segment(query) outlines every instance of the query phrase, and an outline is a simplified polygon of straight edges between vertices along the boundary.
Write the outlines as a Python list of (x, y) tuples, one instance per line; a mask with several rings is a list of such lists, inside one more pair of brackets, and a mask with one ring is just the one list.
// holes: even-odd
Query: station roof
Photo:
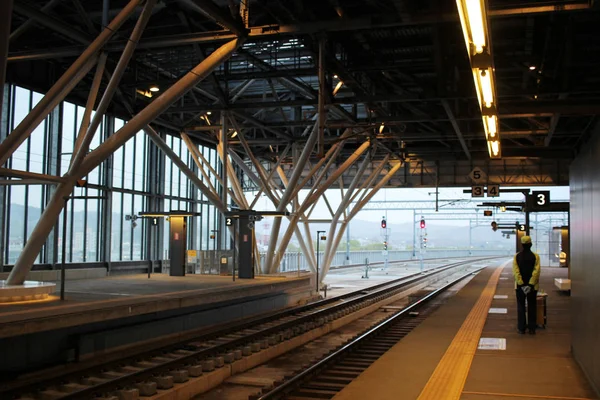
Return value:
[[(387, 153), (393, 158), (420, 163), (421, 184), (426, 165), (463, 165), (465, 175), (474, 163), (488, 163), (488, 151), (470, 66), (455, 1), (441, 0), (247, 0), (249, 33), (246, 42), (233, 57), (154, 120), (156, 125), (176, 135), (185, 130), (203, 145), (216, 145), (221, 112), (226, 110), (241, 126), (249, 128), (245, 135), (258, 157), (272, 160), (288, 144), (306, 141), (305, 130), (312, 128), (318, 107), (319, 41), (324, 40), (324, 64), (328, 86), (326, 140), (333, 144), (347, 128), (353, 128), (353, 137), (339, 157), (349, 154), (368, 137), (379, 143), (377, 157)], [(590, 1), (488, 0), (503, 158), (496, 165), (524, 165), (552, 169), (557, 175), (542, 184), (566, 184), (568, 164), (595, 125), (600, 107), (600, 10)], [(109, 112), (126, 120), (155, 99), (140, 95), (152, 85), (167, 88), (227, 40), (232, 39), (243, 25), (239, 19), (239, 1), (219, 0), (159, 0)], [(15, 0), (10, 41), (7, 81), (45, 93), (102, 28), (103, 2), (96, 0)], [(109, 43), (108, 71), (112, 71), (137, 18), (129, 19)], [(67, 98), (84, 106), (94, 73), (90, 73)], [(128, 1), (110, 0), (109, 19), (115, 16)], [(231, 145), (244, 154), (232, 132)], [(335, 96), (331, 93), (339, 82), (343, 82)]]

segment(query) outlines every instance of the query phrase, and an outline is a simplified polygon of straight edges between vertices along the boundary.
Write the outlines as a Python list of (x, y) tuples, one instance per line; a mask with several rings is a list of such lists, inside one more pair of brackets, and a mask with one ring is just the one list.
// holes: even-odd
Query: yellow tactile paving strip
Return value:
[(469, 372), (472, 361), (478, 346), (479, 341), (496, 289), (504, 264), (495, 270), (474, 306), (470, 312), (448, 348), (419, 396), (418, 400), (450, 400), (454, 399), (459, 400)]
[(589, 398), (573, 397), (548, 396), (540, 395), (532, 395), (530, 394), (526, 395), (514, 394), (500, 393), (482, 392), (464, 391), (463, 394), (469, 394), (483, 396), (504, 397), (517, 398), (522, 397), (530, 400), (533, 399), (558, 400), (594, 400)]

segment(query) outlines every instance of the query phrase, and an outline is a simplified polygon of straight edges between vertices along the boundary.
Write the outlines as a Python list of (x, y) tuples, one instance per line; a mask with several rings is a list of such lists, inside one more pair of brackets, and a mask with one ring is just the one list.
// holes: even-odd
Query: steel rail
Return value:
[[(142, 357), (158, 355), (181, 348), (187, 343), (200, 340), (208, 341), (217, 339), (221, 337), (292, 316), (298, 316), (293, 319), (211, 347), (197, 350), (191, 354), (168, 361), (152, 367), (125, 374), (119, 377), (84, 389), (73, 393), (67, 393), (60, 399), (85, 399), (92, 398), (101, 393), (105, 393), (127, 385), (130, 381), (144, 381), (152, 376), (192, 362), (197, 362), (223, 352), (249, 344), (277, 332), (286, 330), (321, 317), (385, 294), (390, 296), (415, 283), (461, 265), (488, 260), (499, 257), (486, 257), (452, 263), (429, 269), (424, 274), (419, 272), (337, 297), (322, 300), (302, 306), (297, 307), (255, 320), (250, 320), (238, 325), (226, 327), (195, 338), (185, 340), (179, 343), (152, 350), (145, 354), (139, 354), (86, 369), (90, 374), (99, 369), (106, 369), (124, 362)], [(8, 389), (8, 393), (18, 393), (26, 389), (29, 393), (33, 387)], [(47, 380), (32, 385), (37, 388), (48, 387)], [(319, 308), (333, 303), (339, 303), (326, 308)], [(49, 379), (53, 381), (64, 378), (64, 376)], [(77, 373), (70, 373), (66, 376), (72, 376)]]
[(283, 331), (300, 324), (308, 322), (315, 318), (326, 315), (378, 296), (385, 292), (391, 296), (396, 292), (412, 284), (452, 268), (466, 264), (482, 261), (478, 259), (459, 262), (443, 266), (430, 273), (423, 275), (419, 273), (399, 284), (390, 288), (373, 291), (325, 309), (319, 310), (282, 323), (239, 338), (233, 339), (206, 349), (202, 349), (188, 355), (165, 362), (159, 365), (138, 371), (131, 372), (110, 381), (98, 384), (74, 393), (68, 394), (60, 399), (89, 399), (125, 386), (132, 381), (145, 381), (155, 375), (159, 375), (191, 362), (196, 362), (253, 342), (277, 332)]
[(354, 350), (374, 336), (378, 334), (400, 318), (405, 316), (416, 308), (422, 305), (426, 302), (434, 298), (452, 286), (464, 279), (484, 269), (485, 266), (474, 271), (469, 272), (439, 288), (398, 312), (340, 348), (285, 382), (259, 397), (257, 400), (269, 400), (285, 398), (290, 392), (300, 386), (309, 375), (317, 373), (321, 368), (325, 367), (339, 357)]

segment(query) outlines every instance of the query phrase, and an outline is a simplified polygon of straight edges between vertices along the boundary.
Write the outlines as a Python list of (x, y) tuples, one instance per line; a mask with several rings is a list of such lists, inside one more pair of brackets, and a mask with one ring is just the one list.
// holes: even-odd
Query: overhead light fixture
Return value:
[(334, 79), (338, 79), (338, 75), (336, 74), (334, 75), (333, 76)]
[(497, 124), (498, 123), (497, 119), (498, 118), (494, 115), (490, 116), (484, 116), (484, 126), (486, 129), (486, 137), (488, 140), (497, 138), (498, 127)]
[(212, 111), (207, 111), (206, 113), (207, 115), (211, 115), (212, 113)]
[(343, 85), (343, 81), (339, 81), (334, 89), (333, 94), (333, 96), (335, 96), (339, 90), (340, 90)]
[(379, 130), (379, 134), (381, 134), (383, 132), (385, 125), (384, 127), (384, 123), (383, 122), (380, 126)]
[(499, 158), (501, 157), (500, 148), (500, 141), (498, 140), (492, 140), (488, 141), (488, 149), (490, 157), (491, 158)]
[(502, 212), (506, 212), (506, 206), (500, 206), (500, 211)]
[(466, 46), (472, 70), (478, 100), (482, 113), (482, 120), (490, 158), (501, 158), (499, 123), (497, 113), (493, 58), (490, 45), (491, 41), (487, 15), (486, 0), (456, 0), (457, 7)]
[(537, 67), (535, 65), (531, 65), (530, 67), (529, 65), (529, 70), (532, 71), (536, 70)]
[(487, 44), (486, 37), (486, 27), (484, 23), (485, 19), (484, 12), (485, 8), (482, 0), (457, 0), (457, 6), (466, 43), (470, 54), (473, 52), (479, 54), (483, 53)]
[(238, 132), (236, 131), (234, 131), (231, 137), (231, 138), (235, 138), (238, 134)]
[(146, 91), (138, 89), (136, 89), (136, 93), (140, 94), (140, 95), (148, 98), (152, 98), (153, 96), (151, 92), (147, 90)]
[(151, 86), (150, 84), (149, 91), (155, 93), (160, 91), (160, 89), (158, 85), (154, 84), (152, 84)]
[(480, 69), (478, 75), (481, 92), (482, 100), (481, 98), (482, 106), (490, 108), (494, 102), (494, 93), (492, 83), (492, 72), (491, 68), (489, 69)]

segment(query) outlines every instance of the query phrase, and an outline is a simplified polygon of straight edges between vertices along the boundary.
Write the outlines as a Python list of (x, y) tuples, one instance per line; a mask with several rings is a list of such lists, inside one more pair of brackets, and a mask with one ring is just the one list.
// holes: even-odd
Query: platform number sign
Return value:
[(233, 224), (233, 219), (231, 217), (227, 217), (225, 220), (226, 222), (226, 226), (232, 226)]
[(533, 191), (532, 194), (533, 200), (532, 200), (535, 207), (536, 208), (545, 208), (549, 206), (550, 202), (550, 191)]
[(484, 197), (484, 192), (485, 194), (484, 187), (485, 186), (472, 186), (472, 192), (471, 190), (472, 196), (473, 197)]
[(522, 224), (519, 224), (518, 226), (518, 230), (522, 232), (525, 232), (526, 230), (526, 225)]
[(483, 170), (478, 167), (475, 167), (471, 172), (468, 177), (475, 183), (481, 183), (486, 181), (487, 176)]
[(487, 196), (490, 197), (499, 197), (499, 189), (500, 191), (499, 185), (488, 185), (487, 188)]

